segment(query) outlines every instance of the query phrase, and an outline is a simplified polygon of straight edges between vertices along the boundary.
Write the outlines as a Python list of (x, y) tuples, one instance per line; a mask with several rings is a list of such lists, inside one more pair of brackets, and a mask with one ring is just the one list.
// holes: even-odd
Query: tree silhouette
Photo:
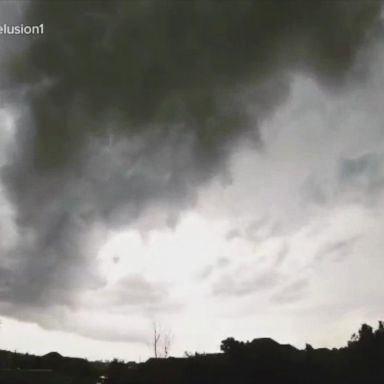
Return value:
[(173, 338), (172, 333), (168, 330), (166, 331), (162, 329), (161, 325), (155, 321), (152, 326), (152, 344), (154, 356), (156, 358), (165, 358), (169, 357), (171, 347)]
[(241, 347), (241, 342), (240, 342), (236, 340), (232, 337), (229, 337), (221, 342), (221, 346), (220, 347), (221, 351), (222, 351), (227, 354), (231, 354), (235, 353), (239, 351)]
[(157, 358), (159, 357), (159, 343), (161, 335), (160, 332), (159, 326), (157, 322), (154, 322), (153, 325), (153, 339), (152, 344), (153, 342), (154, 357)]

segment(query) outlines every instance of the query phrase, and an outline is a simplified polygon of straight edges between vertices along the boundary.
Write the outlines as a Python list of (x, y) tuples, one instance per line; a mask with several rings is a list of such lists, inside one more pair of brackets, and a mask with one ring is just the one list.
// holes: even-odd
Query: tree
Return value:
[(379, 321), (378, 327), (376, 331), (377, 334), (382, 334), (384, 331), (384, 325), (383, 321)]
[(372, 340), (373, 336), (373, 328), (369, 325), (367, 324), (363, 324), (360, 329), (359, 332), (359, 341), (362, 342), (368, 342)]
[(305, 351), (308, 352), (313, 352), (314, 350), (314, 349), (311, 344), (307, 343), (306, 343), (305, 347)]
[(171, 331), (163, 331), (160, 326), (157, 322), (153, 322), (153, 330), (152, 343), (154, 355), (155, 358), (168, 358), (170, 351), (173, 337)]
[(164, 335), (163, 342), (163, 357), (167, 358), (169, 355), (170, 350), (172, 342), (172, 336), (169, 331)]
[(153, 325), (153, 343), (154, 357), (157, 358), (158, 358), (159, 354), (159, 343), (161, 335), (160, 332), (159, 326), (157, 322), (154, 322)]
[(241, 344), (240, 342), (236, 340), (232, 337), (229, 337), (221, 342), (221, 344), (220, 349), (225, 353), (232, 353), (238, 351)]

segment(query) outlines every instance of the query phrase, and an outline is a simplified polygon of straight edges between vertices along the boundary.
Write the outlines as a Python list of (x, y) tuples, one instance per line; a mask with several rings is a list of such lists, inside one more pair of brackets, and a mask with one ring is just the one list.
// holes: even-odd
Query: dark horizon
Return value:
[[(40, 357), (32, 355), (0, 350), (0, 383), (11, 383), (26, 384), (38, 380), (42, 383), (62, 383), (70, 382), (78, 384), (95, 383), (110, 384), (161, 383), (165, 381), (170, 384), (189, 383), (232, 383), (235, 377), (237, 382), (246, 383), (262, 379), (275, 383), (307, 382), (318, 383), (325, 381), (329, 383), (379, 383), (384, 377), (384, 369), (382, 363), (384, 356), (384, 323), (379, 320), (377, 329), (373, 329), (370, 325), (362, 324), (359, 330), (351, 336), (347, 346), (339, 349), (313, 348), (310, 344), (306, 344), (305, 349), (299, 350), (288, 344), (280, 344), (269, 338), (258, 338), (251, 341), (241, 342), (229, 337), (222, 341), (220, 347), (221, 352), (212, 354), (186, 353), (184, 357), (176, 357), (164, 355), (158, 356), (155, 343), (155, 356), (144, 362), (126, 362), (116, 359), (109, 361), (88, 361), (84, 359), (63, 356), (56, 352), (51, 352)], [(157, 342), (156, 337), (153, 342)]]

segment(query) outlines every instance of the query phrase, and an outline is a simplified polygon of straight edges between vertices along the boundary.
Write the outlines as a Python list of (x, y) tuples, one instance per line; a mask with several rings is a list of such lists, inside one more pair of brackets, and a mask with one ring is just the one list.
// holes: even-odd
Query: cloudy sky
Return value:
[(164, 334), (172, 334), (171, 354), (218, 351), (221, 339), (231, 336), (243, 340), (266, 336), (300, 347), (305, 345), (342, 347), (361, 323), (383, 319), (384, 177), (384, 44), (382, 3), (377, 1), (258, 1), (254, 2), (216, 1), (67, 1), (55, 2), (3, 1), (0, 5), (0, 24), (44, 25), (44, 35), (34, 36), (0, 35), (0, 286), (1, 348), (41, 354), (54, 350), (73, 356), (143, 360), (151, 355), (152, 323), (158, 323)]

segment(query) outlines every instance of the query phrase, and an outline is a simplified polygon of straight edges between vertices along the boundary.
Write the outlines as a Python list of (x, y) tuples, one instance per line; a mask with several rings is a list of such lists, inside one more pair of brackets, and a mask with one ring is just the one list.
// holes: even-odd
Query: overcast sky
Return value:
[(86, 2), (0, 2), (0, 24), (44, 25), (43, 36), (0, 35), (0, 284), (1, 348), (43, 354), (53, 350), (73, 356), (143, 360), (150, 356), (153, 321), (173, 337), (171, 354), (218, 351), (222, 339), (231, 336), (243, 340), (267, 336), (302, 348), (307, 341), (315, 346), (342, 347), (362, 322), (374, 323), (383, 318), (384, 178), (384, 42), (381, 1), (281, 2), (156, 1)]

